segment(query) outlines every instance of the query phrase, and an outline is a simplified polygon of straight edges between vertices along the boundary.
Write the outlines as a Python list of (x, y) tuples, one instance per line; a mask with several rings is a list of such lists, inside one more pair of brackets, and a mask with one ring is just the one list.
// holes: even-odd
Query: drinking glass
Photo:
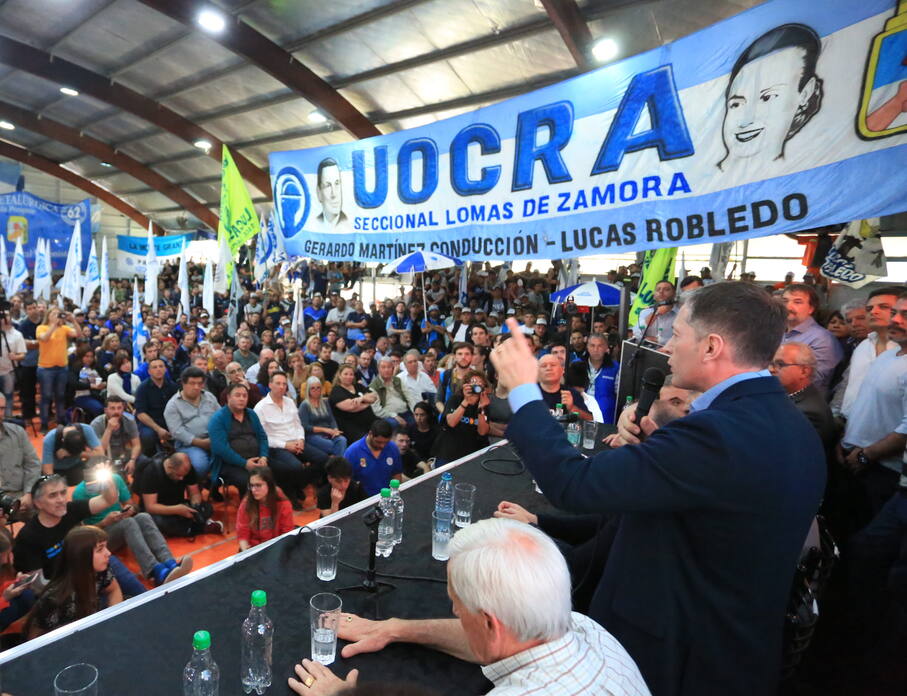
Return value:
[(598, 426), (596, 422), (592, 421), (584, 421), (582, 425), (582, 448), (588, 450), (594, 449)]
[(330, 593), (320, 593), (311, 597), (310, 602), (311, 636), (311, 644), (312, 660), (325, 665), (331, 665), (335, 659), (337, 632), (342, 606), (342, 600), (338, 595)]
[(449, 512), (442, 512), (434, 511), (432, 514), (432, 557), (436, 560), (443, 561), (447, 561), (449, 557), (449, 553), (448, 548), (452, 533), (453, 520)]
[(98, 671), (95, 666), (85, 663), (78, 663), (67, 667), (60, 671), (54, 679), (54, 690), (55, 696), (98, 696)]
[(476, 486), (469, 483), (456, 483), (454, 490), (455, 523), (458, 528), (467, 527), (471, 522), (476, 490)]
[(336, 575), (340, 544), (341, 534), (340, 528), (333, 526), (323, 526), (315, 529), (316, 545), (316, 576), (319, 580), (326, 581), (334, 580)]

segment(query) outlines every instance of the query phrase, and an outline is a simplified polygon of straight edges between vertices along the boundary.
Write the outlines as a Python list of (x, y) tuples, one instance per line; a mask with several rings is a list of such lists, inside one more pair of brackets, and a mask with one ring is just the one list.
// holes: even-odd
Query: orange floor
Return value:
[[(238, 550), (235, 531), (235, 519), (239, 501), (236, 489), (230, 489), (224, 502), (214, 504), (214, 519), (224, 522), (225, 535), (207, 534), (200, 535), (191, 540), (184, 538), (169, 538), (168, 543), (175, 557), (179, 559), (185, 556), (192, 556), (194, 571), (235, 554)], [(141, 577), (141, 570), (130, 552), (125, 549), (116, 553), (129, 568)], [(317, 509), (309, 512), (294, 512), (294, 519), (297, 525), (305, 525), (318, 517)], [(40, 457), (43, 438), (38, 430), (28, 427), (27, 432)], [(314, 504), (314, 498), (310, 495), (305, 502), (306, 507)]]

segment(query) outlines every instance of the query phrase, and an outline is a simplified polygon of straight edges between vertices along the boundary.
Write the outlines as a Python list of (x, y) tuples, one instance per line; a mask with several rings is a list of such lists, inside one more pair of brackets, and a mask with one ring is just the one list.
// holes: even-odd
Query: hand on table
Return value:
[(346, 680), (341, 679), (332, 673), (328, 667), (308, 659), (304, 659), (294, 667), (299, 679), (289, 678), (288, 683), (291, 690), (297, 694), (320, 696), (331, 696), (355, 687), (358, 679), (358, 670), (354, 669), (349, 672)]
[(538, 520), (537, 516), (533, 514), (518, 504), (507, 501), (501, 501), (493, 515), (496, 518), (510, 519), (529, 524), (537, 524)]
[(337, 632), (338, 638), (349, 642), (350, 644), (343, 647), (340, 655), (344, 658), (349, 658), (362, 653), (368, 653), (380, 651), (394, 639), (389, 626), (392, 620), (376, 621), (365, 619), (349, 613), (341, 613)]

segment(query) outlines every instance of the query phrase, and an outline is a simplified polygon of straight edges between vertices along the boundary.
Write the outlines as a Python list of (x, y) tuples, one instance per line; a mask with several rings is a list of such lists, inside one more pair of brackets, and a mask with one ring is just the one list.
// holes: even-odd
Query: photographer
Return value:
[(50, 405), (53, 400), (55, 414), (58, 424), (66, 423), (66, 410), (64, 400), (68, 377), (67, 367), (68, 346), (70, 339), (75, 339), (79, 334), (72, 322), (71, 316), (63, 312), (57, 307), (52, 307), (47, 312), (43, 323), (36, 328), (36, 335), (38, 346), (38, 363), (37, 376), (41, 392), (40, 414), (42, 431), (47, 431), (50, 417)]
[[(25, 430), (20, 426), (2, 421), (6, 403), (6, 397), (0, 394), (0, 490), (2, 494), (19, 500), (21, 509), (28, 510), (32, 504), (30, 490), (41, 474), (41, 467), (35, 450)], [(0, 499), (0, 507), (7, 507)]]
[(460, 392), (451, 396), (445, 405), (441, 431), (435, 441), (433, 451), (436, 461), (436, 466), (464, 457), (488, 445), (489, 426), (486, 409), (490, 402), (487, 383), (484, 375), (477, 371), (471, 370), (464, 375)]
[(7, 310), (3, 308), (0, 312), (0, 389), (6, 398), (5, 415), (8, 417), (12, 416), (12, 400), (15, 383), (15, 367), (26, 355), (26, 345), (22, 334), (13, 326)]
[(210, 519), (213, 509), (210, 503), (202, 501), (197, 475), (187, 454), (178, 452), (163, 460), (157, 458), (139, 472), (134, 485), (134, 490), (140, 497), (142, 509), (149, 513), (159, 530), (166, 536), (188, 537), (204, 533), (223, 534), (223, 524)]
[(92, 456), (102, 457), (104, 453), (100, 442), (91, 426), (86, 424), (75, 424), (68, 426), (59, 426), (45, 435), (42, 448), (42, 473), (46, 475), (58, 474), (66, 478), (67, 485), (75, 485), (83, 480), (83, 464)]
[[(103, 484), (100, 493), (87, 500), (75, 500), (67, 502), (67, 488), (65, 480), (57, 474), (41, 476), (33, 486), (31, 492), (36, 513), (21, 529), (15, 539), (14, 546), (15, 568), (21, 572), (43, 571), (43, 580), (49, 580), (55, 576), (65, 537), (70, 530), (81, 524), (84, 519), (109, 507), (117, 500), (117, 488), (109, 481)], [(110, 567), (126, 596), (134, 596), (145, 591), (144, 585), (115, 557), (111, 557)]]
[(85, 519), (83, 524), (96, 525), (108, 534), (108, 546), (113, 553), (127, 545), (138, 562), (144, 576), (158, 586), (181, 577), (191, 571), (193, 563), (191, 557), (186, 557), (178, 565), (163, 537), (148, 512), (138, 512), (130, 503), (132, 495), (120, 474), (113, 473), (107, 464), (103, 463), (86, 470), (86, 480), (76, 486), (72, 496), (72, 500), (86, 500), (99, 493), (106, 481), (112, 481), (117, 491), (117, 501), (107, 508)]

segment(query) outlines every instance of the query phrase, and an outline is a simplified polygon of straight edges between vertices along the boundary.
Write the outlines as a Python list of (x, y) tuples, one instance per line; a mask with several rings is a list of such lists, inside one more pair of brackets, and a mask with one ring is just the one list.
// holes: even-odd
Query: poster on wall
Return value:
[(896, 0), (829, 0), (819, 3), (773, 0), (670, 44), (501, 103), (421, 127), (343, 144), (269, 155), (276, 223), (290, 255), (332, 260), (386, 261), (422, 247), (466, 260), (562, 258), (703, 243), (728, 242), (900, 212), (907, 209), (907, 66), (907, 17), (898, 17)]
[[(60, 204), (47, 201), (24, 191), (0, 194), (0, 232), (5, 235), (7, 249), (13, 249), (20, 238), (29, 270), (34, 266), (36, 245), (39, 239), (49, 239), (54, 271), (63, 271), (76, 220), (81, 223), (82, 235), (82, 248), (86, 250), (91, 246), (91, 205), (88, 199), (72, 204)], [(86, 252), (83, 259), (83, 271), (88, 261)]]

